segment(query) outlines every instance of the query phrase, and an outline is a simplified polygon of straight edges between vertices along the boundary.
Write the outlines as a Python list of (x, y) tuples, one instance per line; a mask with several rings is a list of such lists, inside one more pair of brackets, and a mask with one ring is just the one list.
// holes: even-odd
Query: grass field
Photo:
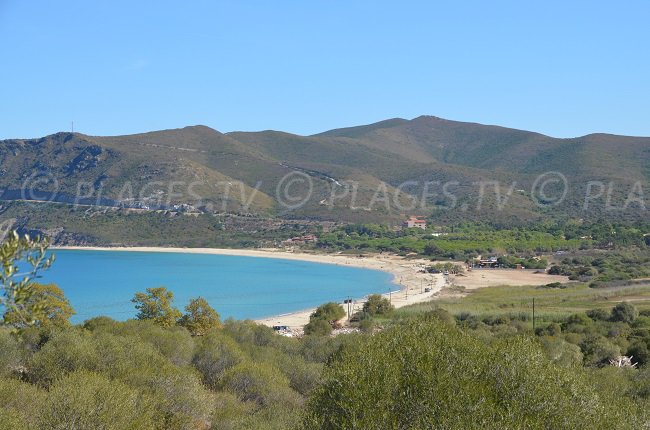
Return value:
[[(514, 317), (521, 320), (532, 322), (533, 298), (535, 302), (535, 322), (545, 322), (560, 321), (572, 314), (598, 308), (609, 310), (621, 301), (630, 301), (641, 311), (650, 310), (650, 282), (641, 284), (610, 288), (594, 289), (582, 283), (572, 283), (563, 288), (553, 288), (534, 286), (505, 286), (491, 287), (468, 291), (464, 297), (444, 298), (403, 308), (396, 311), (396, 316), (408, 316), (441, 307), (456, 316), (468, 313), (482, 318), (490, 316), (499, 316)], [(459, 292), (463, 292), (462, 287), (456, 287)]]

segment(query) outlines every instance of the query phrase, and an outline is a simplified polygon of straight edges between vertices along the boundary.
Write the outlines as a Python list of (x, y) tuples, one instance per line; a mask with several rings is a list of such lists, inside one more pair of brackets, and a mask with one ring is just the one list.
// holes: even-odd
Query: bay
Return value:
[(83, 250), (55, 250), (56, 260), (38, 282), (58, 284), (77, 312), (71, 322), (78, 323), (93, 317), (103, 315), (119, 320), (131, 319), (137, 314), (131, 299), (135, 293), (150, 287), (164, 286), (173, 292), (175, 305), (182, 310), (191, 298), (202, 296), (218, 311), (222, 318), (255, 319), (312, 308), (329, 301), (340, 302), (349, 297), (360, 298), (372, 293), (385, 293), (398, 287), (392, 282), (392, 275), (385, 272), (339, 265), (270, 258), (186, 253)]

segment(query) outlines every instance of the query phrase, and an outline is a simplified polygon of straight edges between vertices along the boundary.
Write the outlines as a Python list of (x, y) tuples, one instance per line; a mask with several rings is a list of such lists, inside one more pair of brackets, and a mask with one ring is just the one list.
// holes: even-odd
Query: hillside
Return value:
[[(650, 138), (595, 134), (569, 139), (557, 139), (537, 133), (489, 125), (452, 121), (429, 116), (407, 120), (397, 118), (362, 126), (332, 130), (308, 137), (276, 131), (221, 133), (206, 126), (196, 126), (124, 136), (99, 137), (73, 133), (59, 133), (38, 139), (0, 141), (0, 187), (3, 200), (33, 199), (106, 206), (189, 211), (337, 221), (398, 221), (406, 213), (428, 216), (441, 222), (489, 219), (518, 224), (551, 216), (560, 217), (636, 219), (646, 217), (639, 204), (628, 205), (627, 210), (607, 210), (605, 196), (610, 194), (610, 206), (622, 207), (636, 181), (638, 193), (650, 180)], [(550, 183), (544, 191), (549, 201), (538, 199), (535, 178), (547, 171), (561, 172), (569, 182), (566, 197), (559, 205), (553, 204), (553, 194), (563, 194)], [(583, 210), (588, 181), (603, 181), (602, 197), (591, 199), (588, 211)], [(292, 206), (309, 192), (311, 180), (311, 198)]]

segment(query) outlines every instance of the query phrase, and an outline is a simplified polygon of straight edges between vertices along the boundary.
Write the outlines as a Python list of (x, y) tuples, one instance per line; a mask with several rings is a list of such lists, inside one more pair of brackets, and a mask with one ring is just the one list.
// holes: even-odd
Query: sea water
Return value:
[(76, 250), (55, 250), (56, 260), (51, 268), (43, 272), (39, 283), (55, 283), (62, 289), (76, 311), (72, 321), (78, 323), (93, 317), (103, 315), (119, 320), (133, 318), (137, 312), (131, 300), (136, 292), (144, 292), (146, 288), (163, 286), (174, 293), (174, 303), (181, 311), (191, 298), (202, 297), (224, 318), (255, 319), (312, 308), (329, 301), (341, 302), (349, 297), (358, 298), (374, 293), (386, 293), (397, 288), (390, 274), (380, 271), (357, 268), (344, 265), (327, 264), (270, 258), (185, 253)]

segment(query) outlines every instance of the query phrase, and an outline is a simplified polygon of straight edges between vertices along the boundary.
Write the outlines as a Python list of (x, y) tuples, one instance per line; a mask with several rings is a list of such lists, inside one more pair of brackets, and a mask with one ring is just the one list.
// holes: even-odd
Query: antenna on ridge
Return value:
[(74, 121), (72, 121), (71, 124), (71, 133), (74, 133)]

